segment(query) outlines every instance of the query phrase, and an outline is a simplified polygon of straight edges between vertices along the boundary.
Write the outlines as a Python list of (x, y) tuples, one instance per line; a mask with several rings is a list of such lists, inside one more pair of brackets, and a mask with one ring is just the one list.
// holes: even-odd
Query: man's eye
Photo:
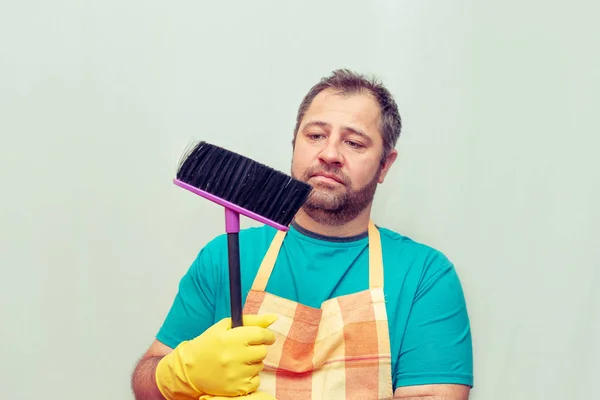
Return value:
[(364, 147), (362, 144), (354, 141), (347, 141), (347, 143), (350, 147), (358, 149)]
[(309, 134), (308, 137), (313, 140), (317, 140), (323, 137), (323, 135), (321, 134)]

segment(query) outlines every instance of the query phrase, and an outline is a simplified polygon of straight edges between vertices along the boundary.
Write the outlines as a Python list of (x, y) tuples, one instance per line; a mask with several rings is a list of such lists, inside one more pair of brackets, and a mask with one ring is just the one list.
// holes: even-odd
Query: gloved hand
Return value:
[(260, 384), (259, 372), (264, 368), (263, 361), (267, 354), (267, 346), (275, 343), (275, 335), (267, 327), (277, 320), (277, 316), (272, 314), (265, 315), (243, 315), (243, 326), (231, 329), (231, 318), (226, 318), (220, 321), (192, 340), (183, 342), (161, 360), (157, 366), (155, 375), (157, 386), (165, 398), (171, 400), (196, 399), (205, 394), (220, 396), (240, 396), (256, 391)]
[(265, 392), (260, 391), (256, 391), (246, 395), (235, 397), (216, 396), (208, 395), (204, 395), (199, 398), (199, 400), (230, 400), (234, 399), (247, 400), (277, 400), (276, 398)]

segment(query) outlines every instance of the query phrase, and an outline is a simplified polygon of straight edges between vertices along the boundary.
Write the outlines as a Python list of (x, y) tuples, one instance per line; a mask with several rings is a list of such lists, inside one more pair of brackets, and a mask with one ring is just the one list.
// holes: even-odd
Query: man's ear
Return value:
[(384, 161), (383, 164), (382, 168), (379, 175), (378, 181), (381, 185), (383, 183), (386, 176), (389, 170), (395, 161), (397, 157), (398, 153), (396, 149), (393, 149), (388, 155)]

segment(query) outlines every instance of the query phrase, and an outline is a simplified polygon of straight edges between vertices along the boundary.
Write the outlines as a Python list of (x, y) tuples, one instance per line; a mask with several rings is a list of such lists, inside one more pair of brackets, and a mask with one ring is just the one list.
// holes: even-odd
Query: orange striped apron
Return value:
[(276, 334), (276, 342), (269, 347), (261, 376), (260, 390), (269, 393), (278, 400), (356, 399), (365, 400), (393, 397), (390, 347), (387, 316), (383, 288), (383, 267), (380, 234), (374, 224), (370, 221), (368, 230), (369, 242), (369, 290), (330, 299), (322, 303), (321, 308), (314, 308), (264, 292), (286, 233), (278, 230), (262, 262), (246, 300), (244, 308), (244, 314), (277, 314), (280, 318), (269, 327)]

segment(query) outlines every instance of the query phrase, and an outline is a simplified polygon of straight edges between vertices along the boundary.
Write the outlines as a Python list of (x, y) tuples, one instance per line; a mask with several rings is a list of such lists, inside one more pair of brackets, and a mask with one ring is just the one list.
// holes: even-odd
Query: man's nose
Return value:
[(339, 166), (343, 165), (343, 157), (340, 151), (338, 144), (330, 140), (320, 154), (320, 159), (324, 162), (328, 164), (335, 164)]

